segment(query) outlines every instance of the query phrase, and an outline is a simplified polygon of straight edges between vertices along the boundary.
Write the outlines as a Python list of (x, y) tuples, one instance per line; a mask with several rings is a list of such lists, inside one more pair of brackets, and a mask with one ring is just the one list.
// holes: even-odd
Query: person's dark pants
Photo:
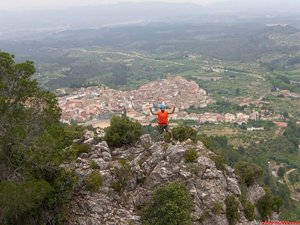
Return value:
[(164, 132), (166, 132), (170, 133), (171, 137), (171, 140), (173, 140), (173, 136), (172, 132), (170, 128), (167, 124), (165, 125), (160, 125), (159, 123), (158, 128), (160, 135), (161, 133), (161, 138), (163, 141), (164, 135), (163, 136)]

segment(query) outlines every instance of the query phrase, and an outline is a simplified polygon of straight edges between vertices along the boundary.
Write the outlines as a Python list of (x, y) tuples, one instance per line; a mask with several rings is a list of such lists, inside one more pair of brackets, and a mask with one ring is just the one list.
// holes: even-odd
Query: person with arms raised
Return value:
[(161, 135), (162, 140), (163, 138), (163, 134), (164, 132), (168, 132), (169, 133), (171, 137), (171, 141), (173, 141), (173, 134), (169, 126), (168, 121), (168, 117), (169, 115), (174, 113), (175, 109), (175, 105), (173, 108), (171, 112), (169, 112), (166, 110), (166, 106), (165, 104), (161, 104), (159, 108), (160, 108), (160, 111), (158, 112), (153, 112), (151, 107), (150, 106), (150, 111), (152, 115), (156, 115), (158, 119), (158, 129)]

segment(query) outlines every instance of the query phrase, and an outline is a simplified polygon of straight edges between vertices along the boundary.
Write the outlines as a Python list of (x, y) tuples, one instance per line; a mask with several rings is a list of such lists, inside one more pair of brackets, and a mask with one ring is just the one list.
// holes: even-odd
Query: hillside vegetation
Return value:
[(0, 142), (0, 224), (35, 224), (58, 223), (63, 221), (63, 208), (68, 200), (76, 182), (76, 178), (73, 173), (58, 166), (69, 158), (76, 150), (68, 148), (71, 144), (73, 139), (82, 135), (80, 129), (71, 129), (60, 123), (60, 111), (55, 96), (49, 92), (39, 89), (36, 81), (31, 78), (35, 70), (32, 62), (15, 63), (13, 56), (7, 53), (0, 52)]
[[(43, 86), (52, 89), (64, 87), (77, 87), (104, 84), (112, 87), (123, 88), (135, 88), (152, 80), (172, 75), (184, 74), (190, 77), (194, 74), (198, 76), (214, 76), (214, 73), (203, 73), (202, 67), (220, 67), (228, 69), (227, 73), (217, 75), (239, 75), (257, 73), (264, 77), (266, 72), (272, 72), (281, 71), (285, 74), (299, 68), (299, 30), (290, 26), (276, 26), (264, 27), (263, 21), (249, 23), (243, 22), (232, 24), (215, 23), (201, 24), (188, 23), (184, 24), (150, 24), (143, 26), (129, 26), (99, 29), (69, 30), (50, 35), (49, 38), (35, 41), (18, 41), (12, 45), (8, 42), (0, 42), (0, 46), (17, 54), (20, 59), (31, 58), (37, 63), (38, 73), (36, 77)], [(33, 49), (29, 54), (26, 49)]]

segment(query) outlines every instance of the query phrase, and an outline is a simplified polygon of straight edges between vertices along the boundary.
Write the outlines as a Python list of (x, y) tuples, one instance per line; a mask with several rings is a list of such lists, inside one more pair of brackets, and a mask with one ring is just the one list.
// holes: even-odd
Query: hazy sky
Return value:
[(104, 4), (120, 2), (143, 2), (148, 1), (148, 2), (152, 1), (177, 2), (189, 2), (196, 3), (204, 5), (216, 2), (225, 1), (227, 0), (0, 0), (0, 10), (18, 10), (18, 11), (34, 9), (53, 9), (70, 7), (74, 6), (91, 5)]

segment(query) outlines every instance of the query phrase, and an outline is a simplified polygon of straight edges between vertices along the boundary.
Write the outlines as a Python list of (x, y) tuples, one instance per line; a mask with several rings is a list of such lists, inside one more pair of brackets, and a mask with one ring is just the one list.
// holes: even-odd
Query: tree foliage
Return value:
[[(36, 81), (31, 79), (32, 74), (36, 72), (32, 62), (15, 63), (13, 56), (7, 53), (0, 52), (0, 165), (0, 187), (1, 191), (0, 202), (1, 206), (0, 223), (3, 224), (9, 223), (16, 224), (21, 220), (23, 224), (27, 224), (26, 218), (31, 216), (36, 219), (29, 224), (42, 224), (43, 211), (36, 212), (43, 204), (43, 208), (53, 209), (57, 207), (57, 200), (68, 196), (69, 185), (73, 186), (74, 182), (73, 175), (69, 174), (62, 179), (61, 176), (66, 173), (58, 166), (65, 160), (61, 150), (71, 143), (65, 139), (64, 129), (60, 122), (60, 111), (55, 96), (49, 92), (39, 89)], [(60, 188), (65, 185), (67, 188)], [(47, 212), (48, 215), (52, 213)]]
[(234, 167), (237, 173), (240, 177), (241, 182), (249, 186), (255, 182), (259, 177), (261, 177), (263, 172), (261, 168), (258, 166), (254, 164), (252, 164), (246, 161), (240, 161), (235, 164), (235, 167)]
[(293, 150), (292, 151), (296, 152), (298, 150), (300, 134), (300, 128), (297, 126), (295, 121), (289, 121), (288, 124), (288, 126), (283, 135), (293, 146)]
[(99, 188), (103, 183), (103, 178), (101, 174), (98, 172), (100, 171), (94, 170), (87, 178), (85, 181), (86, 187), (86, 189), (90, 191), (94, 191), (94, 192), (98, 190)]
[(198, 157), (199, 157), (198, 154), (198, 152), (194, 149), (193, 148), (186, 150), (186, 151), (184, 155), (185, 162), (190, 163), (196, 162)]
[(31, 181), (19, 183), (17, 184), (13, 182), (6, 181), (0, 182), (0, 203), (1, 207), (0, 210), (0, 215), (7, 218), (20, 215), (33, 209), (37, 207), (42, 203), (43, 199), (49, 195), (52, 191), (50, 184), (43, 180), (38, 181)]
[(225, 170), (225, 166), (226, 162), (224, 158), (225, 157), (223, 157), (219, 155), (214, 155), (210, 157), (214, 162), (216, 166), (217, 169), (223, 171)]
[(238, 221), (240, 217), (239, 214), (239, 207), (238, 202), (233, 195), (229, 195), (231, 196), (227, 196), (225, 200), (226, 210), (226, 215), (229, 225), (235, 225)]
[(114, 147), (120, 147), (123, 145), (130, 144), (136, 142), (142, 134), (143, 133), (143, 129), (140, 123), (131, 121), (127, 118), (125, 118), (117, 116), (113, 116), (110, 122), (110, 126), (106, 130), (106, 134), (104, 138), (107, 142), (109, 146)]
[(258, 201), (256, 206), (261, 216), (261, 219), (265, 221), (267, 221), (269, 216), (271, 216), (273, 212), (274, 211), (279, 212), (282, 204), (282, 199), (279, 197), (272, 194), (271, 190), (267, 189), (265, 191), (265, 195), (261, 198)]
[[(221, 100), (223, 101), (218, 101), (212, 104), (210, 104), (206, 107), (204, 108), (196, 108), (193, 106), (191, 106), (188, 110), (189, 113), (204, 113), (208, 111), (208, 112), (223, 113), (233, 113), (240, 112), (244, 111), (245, 106), (239, 106), (238, 104), (230, 103), (232, 102)], [(234, 93), (236, 96), (240, 95), (241, 92), (240, 88), (236, 88), (234, 92)]]
[(141, 220), (143, 225), (188, 225), (192, 224), (191, 219), (191, 211), (193, 207), (193, 201), (190, 195), (184, 186), (178, 182), (174, 182), (162, 186), (156, 189), (152, 195), (151, 199), (145, 206), (142, 210), (141, 216)]
[(119, 165), (114, 167), (114, 171), (115, 179), (112, 183), (112, 187), (115, 191), (119, 192), (123, 191), (126, 187), (129, 179), (132, 174), (132, 172), (130, 164), (125, 159), (121, 159), (120, 161), (119, 159)]
[(243, 196), (241, 199), (241, 202), (243, 207), (243, 211), (245, 216), (249, 221), (253, 221), (255, 218), (255, 206), (248, 200)]
[(181, 127), (177, 127), (172, 130), (174, 139), (177, 140), (181, 141), (180, 142), (184, 141), (188, 139), (195, 141), (197, 140), (197, 131), (194, 129), (190, 127), (186, 126), (179, 126)]

